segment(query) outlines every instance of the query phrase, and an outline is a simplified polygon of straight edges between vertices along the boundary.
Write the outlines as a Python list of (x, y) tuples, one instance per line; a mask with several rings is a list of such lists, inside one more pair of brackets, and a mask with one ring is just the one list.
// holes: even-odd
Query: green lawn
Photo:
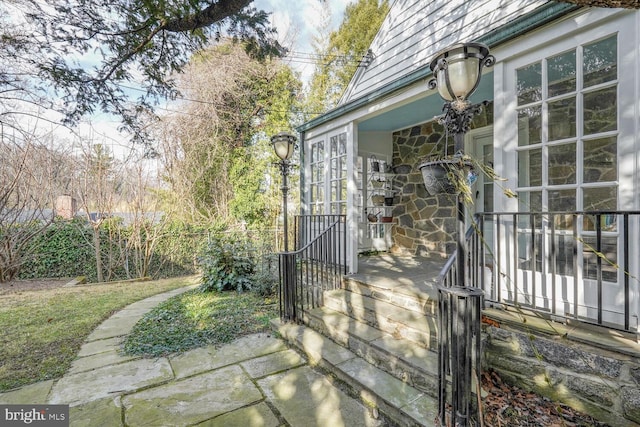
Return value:
[(269, 329), (269, 320), (278, 316), (277, 300), (262, 297), (250, 292), (238, 293), (234, 291), (216, 292), (204, 292), (193, 290), (162, 303), (141, 319), (124, 342), (124, 349), (127, 354), (155, 357), (183, 351), (202, 346), (228, 343), (241, 336)]
[(150, 296), (177, 288), (197, 283), (197, 276), (185, 278), (167, 279), (156, 281), (97, 284), (47, 290), (28, 291), (0, 296), (0, 392), (35, 382), (61, 377), (70, 366), (85, 339), (101, 322), (120, 309), (127, 305)]

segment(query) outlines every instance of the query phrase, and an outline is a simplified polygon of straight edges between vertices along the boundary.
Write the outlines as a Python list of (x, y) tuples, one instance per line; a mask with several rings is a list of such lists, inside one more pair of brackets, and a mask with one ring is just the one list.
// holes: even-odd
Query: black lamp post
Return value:
[[(461, 157), (464, 152), (464, 137), (469, 128), (473, 116), (479, 112), (485, 103), (472, 104), (468, 99), (479, 85), (483, 66), (493, 66), (495, 59), (484, 44), (476, 43), (464, 43), (454, 45), (436, 54), (430, 65), (434, 78), (427, 83), (430, 89), (437, 88), (440, 95), (446, 102), (443, 108), (444, 114), (439, 120), (454, 137), (454, 154)], [(456, 285), (464, 287), (466, 243), (464, 237), (465, 211), (463, 194), (458, 193), (457, 214), (458, 225), (457, 238), (457, 280)]]
[[(441, 425), (469, 426), (471, 419), (471, 384), (473, 365), (479, 368), (480, 362), (480, 312), (483, 293), (479, 288), (465, 287), (466, 270), (465, 211), (464, 194), (458, 189), (457, 200), (457, 217), (456, 286), (449, 288), (439, 287), (439, 350), (438, 354), (439, 376), (439, 418)], [(439, 120), (454, 137), (454, 157), (459, 156), (461, 165), (464, 152), (464, 136), (469, 129), (473, 116), (479, 112), (485, 103), (473, 104), (467, 99), (478, 87), (483, 67), (493, 65), (495, 60), (485, 45), (478, 43), (466, 43), (454, 45), (436, 54), (430, 65), (434, 78), (429, 83), (430, 90), (437, 88), (440, 95), (445, 101), (443, 109), (444, 113)], [(450, 425), (446, 415), (447, 377), (448, 373), (451, 377), (451, 394)], [(457, 179), (466, 179), (462, 165), (454, 172)], [(480, 376), (475, 375), (477, 382)]]
[(271, 137), (271, 142), (275, 152), (280, 160), (278, 163), (282, 174), (282, 178), (283, 208), (284, 249), (284, 251), (288, 251), (288, 231), (287, 216), (288, 182), (289, 169), (291, 165), (289, 161), (292, 156), (295, 149), (297, 140), (295, 136), (285, 132), (281, 132)]

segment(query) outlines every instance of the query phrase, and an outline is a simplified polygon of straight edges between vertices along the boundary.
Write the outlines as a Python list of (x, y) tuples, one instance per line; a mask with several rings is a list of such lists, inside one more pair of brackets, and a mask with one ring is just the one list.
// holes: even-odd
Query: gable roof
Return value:
[(472, 41), (481, 42), (493, 47), (534, 29), (579, 8), (572, 4), (552, 2), (544, 0), (448, 0), (427, 1), (423, 0), (395, 0), (378, 33), (371, 44), (373, 59), (367, 67), (356, 72), (337, 107), (299, 126), (297, 130), (301, 132), (311, 129), (430, 76), (429, 63), (433, 54), (454, 43)]

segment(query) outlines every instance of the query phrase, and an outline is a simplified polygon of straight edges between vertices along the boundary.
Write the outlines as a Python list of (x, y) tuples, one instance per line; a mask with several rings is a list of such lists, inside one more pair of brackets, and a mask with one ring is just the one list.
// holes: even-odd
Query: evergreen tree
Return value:
[(388, 0), (359, 0), (347, 6), (342, 23), (337, 30), (329, 34), (327, 44), (323, 45), (322, 25), (319, 29), (321, 38), (315, 40), (314, 48), (319, 59), (310, 82), (309, 94), (307, 99), (306, 110), (312, 112), (307, 120), (337, 106), (339, 100), (361, 62), (389, 10)]

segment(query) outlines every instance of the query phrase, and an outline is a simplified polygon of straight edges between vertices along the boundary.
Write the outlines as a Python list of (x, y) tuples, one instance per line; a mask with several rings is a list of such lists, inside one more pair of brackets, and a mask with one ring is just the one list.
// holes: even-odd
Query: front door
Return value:
[[(489, 126), (470, 133), (467, 138), (467, 146), (465, 150), (468, 154), (480, 164), (493, 169), (494, 163), (493, 128)], [(473, 217), (476, 212), (494, 212), (494, 180), (490, 179), (481, 171), (476, 171), (475, 180), (472, 186), (472, 196), (473, 202), (468, 211), (468, 219)]]
[(388, 162), (382, 156), (369, 154), (364, 157), (359, 157), (357, 166), (358, 178), (358, 194), (357, 199), (360, 205), (360, 217), (358, 243), (358, 252), (379, 251), (387, 251), (391, 245), (390, 232), (392, 224), (391, 218), (393, 207), (392, 199), (393, 193), (393, 175), (386, 166)]

